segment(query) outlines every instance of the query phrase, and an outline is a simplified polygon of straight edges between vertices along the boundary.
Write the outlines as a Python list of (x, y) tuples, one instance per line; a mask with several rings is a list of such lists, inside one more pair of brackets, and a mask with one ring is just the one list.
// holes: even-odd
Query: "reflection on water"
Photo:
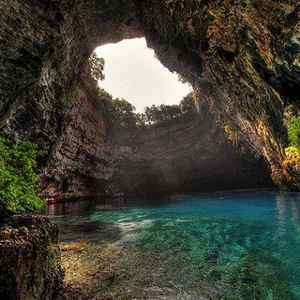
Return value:
[(280, 235), (284, 235), (285, 234), (288, 227), (288, 222), (292, 222), (293, 225), (296, 232), (300, 232), (300, 208), (299, 204), (300, 200), (300, 194), (296, 193), (285, 193), (283, 192), (276, 195), (276, 204), (278, 220), (278, 231)]
[(292, 218), (294, 227), (297, 232), (300, 232), (300, 225), (299, 212), (300, 214), (299, 207), (299, 203), (295, 201), (292, 201), (291, 205), (292, 213)]
[(52, 204), (47, 205), (45, 209), (45, 214), (51, 216), (74, 215), (81, 215), (89, 212), (93, 210), (103, 210), (116, 209), (120, 209), (124, 208), (124, 198), (119, 198), (117, 199), (93, 199), (87, 200), (62, 202), (58, 203)]
[(284, 234), (286, 231), (286, 202), (283, 194), (278, 194), (280, 195), (276, 196), (277, 207), (278, 223), (278, 231), (280, 235), (284, 235)]
[[(186, 291), (201, 295), (200, 282), (206, 282), (223, 299), (300, 299), (300, 195), (293, 193), (269, 192), (258, 192), (232, 193), (213, 195), (181, 195), (148, 199), (117, 199), (102, 201), (79, 202), (58, 204), (47, 207), (47, 214), (52, 215), (54, 220), (65, 226), (72, 224), (74, 231), (73, 235), (63, 233), (62, 239), (83, 239), (88, 230), (89, 241), (111, 241), (122, 248), (120, 266), (127, 266), (128, 270), (123, 272), (132, 272), (131, 267), (149, 269), (148, 262), (155, 260), (151, 274), (162, 274), (159, 283), (163, 289), (170, 282)], [(157, 279), (149, 275), (148, 284), (157, 284)], [(120, 283), (131, 276), (123, 276)], [(139, 278), (133, 282), (142, 282)], [(86, 231), (79, 230), (84, 227)], [(125, 286), (131, 284), (127, 281)], [(140, 274), (146, 275), (140, 270)]]

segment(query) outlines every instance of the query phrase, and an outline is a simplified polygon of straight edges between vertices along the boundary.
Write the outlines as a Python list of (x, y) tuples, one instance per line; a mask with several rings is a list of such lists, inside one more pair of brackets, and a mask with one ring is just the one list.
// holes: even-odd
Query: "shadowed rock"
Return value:
[(0, 227), (0, 295), (1, 299), (13, 300), (24, 299), (28, 300), (39, 299), (54, 299), (62, 287), (63, 270), (60, 266), (60, 251), (58, 245), (58, 231), (56, 226), (51, 224), (48, 219), (29, 216), (16, 216)]
[(239, 2), (225, 1), (187, 1), (183, 0), (167, 1), (158, 0), (128, 1), (117, 0), (101, 1), (83, 1), (55, 0), (47, 1), (31, 0), (24, 2), (11, 0), (1, 4), (0, 35), (0, 119), (1, 133), (15, 140), (28, 139), (35, 141), (49, 153), (41, 163), (42, 167), (40, 184), (44, 191), (65, 197), (109, 194), (114, 171), (114, 162), (111, 153), (106, 153), (107, 127), (101, 101), (97, 96), (91, 80), (88, 68), (88, 59), (95, 47), (110, 42), (117, 42), (123, 39), (145, 36), (149, 47), (154, 49), (159, 60), (171, 71), (176, 71), (191, 83), (203, 110), (210, 110), (223, 124), (227, 124), (237, 132), (239, 141), (247, 151), (263, 155), (269, 164), (274, 182), (284, 189), (300, 190), (299, 167), (285, 162), (286, 157), (283, 149), (287, 146), (287, 130), (288, 122), (287, 111), (297, 115), (299, 110), (300, 75), (299, 4), (298, 0), (280, 1), (264, 1), (260, 0)]

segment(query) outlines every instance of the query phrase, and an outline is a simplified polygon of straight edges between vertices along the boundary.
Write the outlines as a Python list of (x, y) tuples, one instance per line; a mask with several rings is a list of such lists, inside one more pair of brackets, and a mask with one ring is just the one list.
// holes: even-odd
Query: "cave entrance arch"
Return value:
[[(130, 195), (176, 191), (204, 191), (269, 186), (270, 180), (267, 174), (267, 168), (260, 172), (261, 176), (253, 176), (253, 173), (258, 172), (262, 162), (256, 162), (250, 155), (240, 159), (237, 150), (230, 145), (221, 127), (216, 126), (214, 117), (205, 109), (201, 116), (196, 113), (184, 115), (154, 128), (139, 130), (114, 126), (109, 122), (105, 105), (105, 96), (97, 94), (90, 77), (89, 69), (87, 68), (66, 93), (67, 97), (72, 97), (70, 106), (68, 110), (69, 122), (65, 124), (65, 129), (52, 152), (53, 163), (49, 163), (42, 181), (44, 190), (48, 194), (65, 198), (95, 196), (104, 196), (119, 193)], [(172, 58), (168, 57), (169, 62), (176, 62), (178, 68), (185, 68), (176, 55)]]
[(142, 113), (145, 107), (154, 105), (158, 106), (162, 104), (168, 105), (177, 104), (187, 95), (192, 92), (191, 87), (186, 83), (181, 82), (177, 74), (171, 72), (166, 68), (155, 58), (155, 54), (153, 50), (148, 48), (144, 37), (137, 39), (124, 40), (115, 44), (109, 44), (96, 48), (94, 53), (105, 60), (104, 72), (105, 79), (98, 82), (99, 87), (104, 89), (115, 98), (123, 98), (135, 106), (137, 113)]
[[(2, 133), (15, 140), (26, 139), (34, 140), (48, 152), (42, 172), (41, 186), (53, 192), (62, 190), (65, 197), (75, 196), (72, 191), (77, 191), (79, 195), (93, 194), (95, 183), (105, 192), (112, 173), (110, 155), (104, 145), (107, 138), (107, 131), (102, 106), (90, 84), (87, 64), (89, 56), (97, 46), (130, 38), (145, 36), (149, 47), (154, 49), (157, 56), (163, 65), (187, 78), (195, 91), (206, 100), (202, 102), (206, 111), (210, 109), (217, 115), (234, 125), (237, 132), (242, 132), (246, 147), (264, 155), (271, 166), (274, 181), (284, 187), (299, 189), (299, 173), (292, 165), (284, 166), (286, 139), (286, 129), (284, 121), (284, 110), (291, 104), (292, 109), (298, 111), (297, 101), (286, 92), (289, 85), (294, 92), (299, 85), (299, 30), (297, 14), (297, 0), (282, 4), (279, 0), (270, 2), (254, 1), (243, 3), (204, 1), (162, 1), (158, 0), (126, 1), (121, 0), (93, 1), (38, 1), (35, 6), (11, 1), (3, 6), (1, 22), (1, 73), (0, 88)], [(283, 39), (282, 32), (286, 32), (280, 51), (275, 51), (269, 37), (275, 41)], [(245, 12), (258, 18), (254, 23), (254, 18), (244, 18)], [(95, 149), (101, 149), (102, 157), (95, 155)], [(20, 16), (17, 28), (15, 16)], [(227, 13), (234, 10), (234, 14)]]

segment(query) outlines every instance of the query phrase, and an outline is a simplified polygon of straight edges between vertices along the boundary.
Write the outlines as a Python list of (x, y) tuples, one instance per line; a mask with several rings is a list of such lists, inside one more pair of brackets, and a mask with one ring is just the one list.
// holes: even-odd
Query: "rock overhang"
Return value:
[[(274, 181), (283, 188), (299, 189), (299, 175), (293, 166), (282, 167), (285, 156), (284, 149), (287, 144), (286, 109), (292, 106), (293, 115), (297, 115), (299, 110), (299, 98), (296, 94), (300, 82), (299, 71), (299, 2), (292, 0), (283, 3), (279, 1), (246, 1), (242, 3), (233, 3), (229, 1), (192, 1), (178, 0), (124, 1), (120, 0), (94, 1), (50, 1), (46, 3), (36, 0), (21, 3), (15, 0), (3, 4), (0, 30), (2, 37), (0, 44), (2, 68), (0, 87), (2, 133), (14, 139), (30, 139), (38, 142), (41, 147), (49, 151), (48, 165), (60, 161), (68, 144), (77, 145), (82, 138), (81, 129), (76, 134), (75, 141), (68, 142), (68, 132), (79, 125), (75, 116), (82, 113), (81, 124), (96, 110), (101, 119), (103, 113), (95, 92), (89, 83), (87, 66), (88, 58), (95, 47), (124, 39), (145, 36), (149, 47), (153, 48), (162, 64), (185, 77), (193, 86), (204, 109), (213, 111), (223, 122), (239, 133), (239, 137), (246, 146), (265, 156), (271, 166)], [(107, 133), (104, 122), (96, 121), (96, 127), (102, 138), (95, 147), (101, 147)], [(83, 100), (86, 104), (83, 110), (78, 107)], [(89, 144), (92, 142), (93, 130), (91, 129)], [(89, 175), (94, 179), (95, 175), (89, 170)]]

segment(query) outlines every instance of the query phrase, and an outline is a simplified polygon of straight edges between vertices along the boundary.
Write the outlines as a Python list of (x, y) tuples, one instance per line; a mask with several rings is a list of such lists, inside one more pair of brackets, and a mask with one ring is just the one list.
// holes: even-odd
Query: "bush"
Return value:
[(300, 156), (300, 149), (294, 146), (290, 146), (286, 148), (285, 147), (285, 152), (286, 156), (291, 157), (296, 156)]
[(196, 101), (196, 97), (194, 92), (192, 92), (190, 93), (182, 99), (179, 105), (181, 110), (183, 113), (188, 112), (197, 112)]
[(237, 132), (233, 129), (232, 128), (230, 125), (226, 124), (223, 127), (224, 130), (227, 136), (228, 140), (232, 142), (234, 145), (237, 141)]
[(28, 211), (37, 211), (42, 209), (44, 205), (44, 201), (37, 196), (37, 187), (36, 182), (38, 177), (34, 170), (36, 167), (36, 158), (38, 153), (37, 149), (37, 145), (26, 141), (13, 145), (9, 144), (4, 138), (0, 137), (0, 197), (4, 202), (9, 212), (14, 213), (18, 213)]
[(290, 143), (292, 146), (300, 148), (300, 117), (294, 117), (296, 116), (292, 117), (290, 121), (290, 125), (288, 131), (288, 136)]

